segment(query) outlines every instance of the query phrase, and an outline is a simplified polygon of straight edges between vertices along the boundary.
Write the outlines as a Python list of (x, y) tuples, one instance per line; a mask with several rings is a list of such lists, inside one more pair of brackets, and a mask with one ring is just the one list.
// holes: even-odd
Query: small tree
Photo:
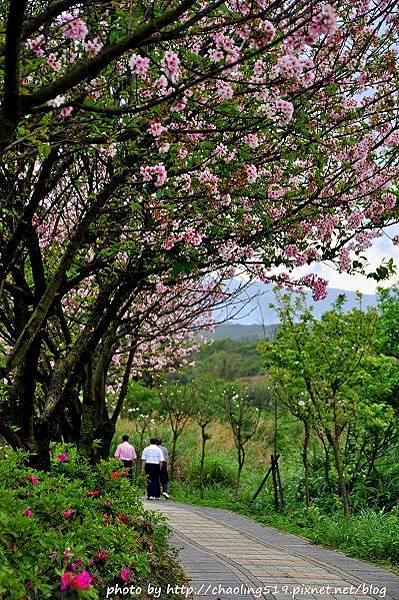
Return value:
[(208, 426), (220, 413), (220, 403), (221, 391), (220, 386), (213, 379), (204, 377), (191, 384), (190, 389), (190, 394), (194, 401), (195, 411), (193, 416), (201, 430), (201, 436), (200, 475), (200, 495), (202, 499), (204, 495), (204, 467), (206, 443), (211, 437), (207, 430)]
[(227, 419), (231, 427), (237, 452), (237, 461), (238, 465), (235, 494), (235, 499), (237, 499), (240, 485), (240, 481), (246, 455), (246, 446), (256, 433), (259, 424), (260, 416), (260, 409), (249, 402), (249, 396), (239, 384), (230, 384), (226, 385), (222, 393), (222, 399)]
[(159, 392), (160, 404), (160, 410), (168, 417), (172, 432), (172, 446), (170, 464), (170, 479), (174, 480), (176, 457), (176, 451), (177, 441), (184, 429), (190, 416), (195, 412), (195, 408), (192, 397), (188, 392), (188, 385), (168, 384), (163, 387)]
[(309, 482), (310, 469), (309, 466), (309, 446), (311, 437), (313, 414), (312, 408), (306, 397), (306, 392), (302, 390), (298, 390), (287, 374), (275, 373), (270, 370), (270, 378), (272, 382), (272, 389), (275, 396), (275, 401), (280, 403), (287, 407), (291, 413), (299, 419), (303, 425), (303, 431), (302, 450), (301, 454), (304, 470), (304, 498), (306, 506), (309, 507), (311, 502)]

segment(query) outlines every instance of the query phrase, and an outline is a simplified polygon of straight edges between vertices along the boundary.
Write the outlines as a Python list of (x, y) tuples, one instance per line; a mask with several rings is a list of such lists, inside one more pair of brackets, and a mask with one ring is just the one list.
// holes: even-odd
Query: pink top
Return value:
[(115, 453), (115, 457), (121, 460), (132, 461), (130, 460), (135, 460), (137, 456), (134, 448), (129, 442), (125, 441), (118, 445), (118, 446)]

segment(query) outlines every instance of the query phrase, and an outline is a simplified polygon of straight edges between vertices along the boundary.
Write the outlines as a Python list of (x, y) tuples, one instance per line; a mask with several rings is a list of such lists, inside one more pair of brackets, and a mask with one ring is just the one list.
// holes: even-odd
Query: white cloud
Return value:
[[(399, 283), (399, 274), (394, 275), (386, 281), (378, 282), (363, 275), (357, 274), (339, 273), (337, 269), (326, 263), (312, 266), (312, 271), (329, 280), (329, 287), (361, 292), (365, 294), (372, 294), (376, 292), (377, 287), (387, 287)], [(399, 269), (399, 247), (393, 245), (390, 238), (398, 233), (397, 225), (386, 229), (383, 236), (375, 240), (373, 246), (363, 254), (368, 259), (367, 272), (372, 272), (385, 261), (393, 258), (395, 266)]]

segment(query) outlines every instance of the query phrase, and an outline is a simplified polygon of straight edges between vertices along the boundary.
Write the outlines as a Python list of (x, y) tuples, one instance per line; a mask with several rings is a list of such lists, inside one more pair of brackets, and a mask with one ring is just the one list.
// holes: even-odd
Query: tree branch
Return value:
[(147, 23), (137, 28), (135, 32), (124, 37), (118, 42), (110, 46), (106, 47), (92, 59), (81, 64), (65, 76), (32, 95), (24, 96), (22, 103), (24, 112), (28, 111), (33, 107), (39, 105), (59, 95), (67, 92), (72, 88), (87, 79), (93, 79), (109, 64), (121, 56), (127, 51), (141, 46), (148, 38), (161, 29), (172, 23), (177, 19), (189, 8), (195, 3), (195, 0), (184, 0), (176, 9), (169, 11)]
[(4, 145), (13, 135), (18, 117), (20, 107), (19, 96), (20, 77), (19, 76), (19, 65), (21, 45), (22, 27), (25, 12), (27, 4), (27, 0), (11, 0), (7, 19), (6, 32), (5, 57), (4, 66), (4, 90), (2, 118), (0, 120), (0, 138)]

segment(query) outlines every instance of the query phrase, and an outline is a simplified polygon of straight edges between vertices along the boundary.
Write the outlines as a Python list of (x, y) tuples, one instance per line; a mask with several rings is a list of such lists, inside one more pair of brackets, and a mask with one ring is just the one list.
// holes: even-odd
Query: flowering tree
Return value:
[[(0, 116), (1, 177), (0, 226), (0, 376), (12, 401), (3, 411), (2, 431), (15, 444), (36, 447), (53, 435), (53, 424), (77, 401), (71, 374), (91, 380), (89, 360), (100, 343), (112, 344), (110, 334), (138, 294), (156, 290), (156, 285), (174, 286), (181, 276), (197, 280), (212, 272), (238, 266), (266, 281), (290, 282), (289, 269), (320, 259), (335, 260), (341, 269), (362, 268), (360, 255), (383, 225), (395, 220), (395, 195), (390, 184), (397, 177), (397, 2), (358, 0), (329, 4), (319, 0), (248, 3), (236, 0), (207, 2), (184, 0), (147, 6), (134, 2), (114, 2), (105, 0), (32, 2), (9, 0), (0, 6), (5, 23), (0, 48), (4, 69)], [(65, 314), (72, 295), (79, 315), (77, 332), (70, 336)], [(316, 297), (324, 296), (326, 282), (310, 274), (296, 282), (311, 286)], [(26, 415), (19, 436), (14, 432), (15, 413)], [(274, 266), (286, 266), (288, 271), (275, 276)]]

